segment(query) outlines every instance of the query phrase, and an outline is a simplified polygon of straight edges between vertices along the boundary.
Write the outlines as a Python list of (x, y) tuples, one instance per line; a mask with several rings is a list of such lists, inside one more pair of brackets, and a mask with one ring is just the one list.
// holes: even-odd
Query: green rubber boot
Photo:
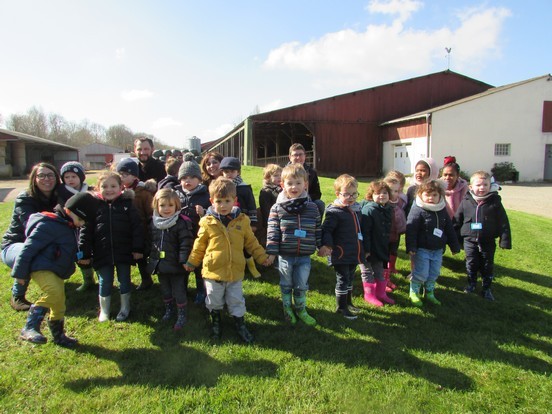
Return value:
[(418, 293), (421, 286), (421, 283), (410, 280), (410, 287), (409, 296), (411, 301), (414, 306), (418, 307), (422, 307), (423, 303), (420, 298)]
[(441, 305), (441, 302), (435, 298), (434, 293), (435, 286), (435, 282), (426, 282), (425, 285), (425, 296), (428, 301), (435, 305)]
[(299, 292), (299, 295), (294, 295), (295, 308), (295, 312), (298, 318), (304, 323), (309, 326), (315, 326), (318, 322), (306, 312), (306, 297), (305, 292)]
[(284, 315), (285, 319), (291, 323), (292, 325), (296, 325), (297, 320), (296, 316), (292, 308), (292, 298), (291, 293), (282, 293), (282, 298)]

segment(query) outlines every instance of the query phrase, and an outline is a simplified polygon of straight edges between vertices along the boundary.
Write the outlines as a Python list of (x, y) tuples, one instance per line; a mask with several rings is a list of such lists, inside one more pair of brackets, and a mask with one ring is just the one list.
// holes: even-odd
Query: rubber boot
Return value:
[(441, 305), (441, 302), (435, 298), (434, 293), (435, 286), (435, 282), (426, 282), (425, 285), (425, 296), (428, 301), (436, 305)]
[(411, 301), (413, 305), (417, 307), (421, 307), (423, 306), (423, 302), (421, 300), (419, 296), (419, 291), (421, 284), (420, 282), (416, 282), (412, 280), (410, 282), (410, 287), (409, 296)]
[(336, 294), (336, 305), (337, 303), (336, 313), (341, 313), (346, 319), (353, 320), (357, 319), (358, 316), (350, 312), (347, 305), (347, 294)]
[(382, 302), (376, 298), (375, 294), (376, 290), (376, 284), (374, 281), (373, 283), (363, 282), (364, 296), (364, 300), (370, 304), (379, 307), (383, 306)]
[(251, 333), (246, 327), (244, 317), (235, 317), (234, 315), (234, 318), (238, 335), (246, 344), (252, 344), (254, 341), (254, 337)]
[(116, 317), (116, 321), (119, 322), (125, 321), (128, 317), (130, 313), (130, 293), (125, 293), (127, 294), (121, 294), (121, 307), (119, 312)]
[(391, 255), (389, 257), (388, 268), (391, 275), (399, 274), (396, 268), (396, 266), (397, 256)]
[(165, 312), (163, 316), (162, 315), (162, 320), (163, 322), (167, 322), (173, 318), (175, 309), (174, 308), (174, 302), (172, 298), (170, 299), (164, 300), (165, 308)]
[(396, 285), (391, 281), (390, 276), (390, 270), (388, 269), (384, 269), (384, 278), (386, 282), (386, 292), (392, 292), (395, 288), (396, 290)]
[(221, 338), (222, 333), (221, 318), (221, 311), (219, 310), (212, 310), (211, 312), (210, 310), (211, 324), (211, 339), (216, 340), (220, 340)]
[(305, 292), (299, 292), (299, 295), (294, 295), (294, 299), (295, 311), (297, 318), (301, 320), (304, 323), (309, 326), (315, 326), (317, 323), (317, 321), (307, 313), (306, 306), (306, 296)]
[(260, 278), (261, 276), (260, 272), (257, 270), (255, 262), (252, 256), (246, 259), (246, 261), (247, 267), (249, 271), (254, 278)]
[(285, 319), (291, 323), (292, 325), (296, 325), (297, 320), (296, 316), (292, 308), (292, 297), (291, 293), (282, 293), (282, 299), (284, 315)]
[(78, 342), (78, 340), (74, 338), (70, 337), (65, 334), (64, 325), (64, 319), (59, 320), (49, 320), (48, 323), (55, 344), (67, 348), (74, 348)]
[(392, 305), (395, 304), (395, 301), (387, 296), (386, 290), (387, 282), (384, 280), (376, 280), (376, 298), (382, 302), (385, 303)]
[(491, 285), (493, 280), (493, 276), (491, 275), (489, 276), (483, 276), (482, 286), (482, 290), (481, 294), (483, 298), (490, 301), (494, 301), (495, 299), (491, 291)]
[(13, 294), (10, 300), (10, 305), (14, 310), (19, 311), (26, 311), (30, 310), (32, 303), (27, 300), (26, 300), (25, 296), (13, 296)]
[(20, 339), (28, 341), (32, 343), (39, 344), (43, 344), (47, 342), (47, 338), (43, 335), (40, 330), (41, 324), (49, 308), (32, 305), (29, 310), (27, 318), (26, 323), (20, 334)]
[(84, 292), (90, 289), (95, 287), (94, 271), (92, 267), (87, 267), (85, 268), (81, 267), (81, 272), (83, 276), (83, 284), (76, 289), (77, 292)]
[(354, 314), (357, 314), (361, 312), (361, 309), (353, 305), (352, 300), (353, 294), (351, 289), (347, 294), (347, 305), (350, 312)]
[(111, 301), (111, 296), (107, 296), (105, 297), (99, 296), (100, 311), (99, 316), (98, 318), (99, 322), (104, 322), (109, 320), (110, 309)]
[(173, 327), (173, 330), (177, 331), (182, 329), (186, 323), (187, 322), (187, 318), (186, 305), (184, 304), (178, 304), (177, 307), (177, 320)]
[(476, 289), (477, 275), (469, 274), (468, 273), (467, 280), (468, 284), (467, 285), (464, 289), (464, 292), (467, 293), (474, 293)]

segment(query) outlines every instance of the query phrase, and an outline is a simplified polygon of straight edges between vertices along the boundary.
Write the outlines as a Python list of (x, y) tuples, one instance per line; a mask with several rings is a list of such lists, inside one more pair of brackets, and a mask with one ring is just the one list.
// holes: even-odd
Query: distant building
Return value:
[[(108, 145), (99, 143), (93, 143), (79, 149), (79, 158), (86, 169), (104, 169), (106, 166), (111, 164), (114, 158), (114, 154), (124, 153), (123, 149)], [(130, 158), (130, 153), (128, 155)]]

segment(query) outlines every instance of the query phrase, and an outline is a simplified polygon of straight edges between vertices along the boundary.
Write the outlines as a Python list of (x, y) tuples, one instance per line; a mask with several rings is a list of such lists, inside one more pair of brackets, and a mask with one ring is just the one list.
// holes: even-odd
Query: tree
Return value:
[(129, 152), (133, 150), (135, 137), (131, 130), (123, 124), (117, 124), (109, 127), (106, 132), (106, 144), (117, 147)]
[(43, 138), (48, 138), (49, 132), (47, 117), (41, 109), (33, 106), (26, 115), (14, 114), (9, 117), (6, 125), (7, 129)]

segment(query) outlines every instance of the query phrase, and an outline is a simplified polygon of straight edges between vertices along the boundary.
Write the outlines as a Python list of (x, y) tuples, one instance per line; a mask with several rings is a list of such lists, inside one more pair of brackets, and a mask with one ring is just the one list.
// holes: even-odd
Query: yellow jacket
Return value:
[(231, 220), (226, 228), (221, 221), (211, 215), (206, 215), (199, 221), (199, 231), (187, 263), (197, 267), (203, 260), (203, 267), (202, 276), (207, 279), (228, 282), (235, 282), (243, 279), (246, 263), (244, 255), (244, 248), (254, 258), (257, 263), (262, 264), (268, 257), (264, 249), (258, 242), (251, 228), (249, 217), (241, 212), (235, 219)]

